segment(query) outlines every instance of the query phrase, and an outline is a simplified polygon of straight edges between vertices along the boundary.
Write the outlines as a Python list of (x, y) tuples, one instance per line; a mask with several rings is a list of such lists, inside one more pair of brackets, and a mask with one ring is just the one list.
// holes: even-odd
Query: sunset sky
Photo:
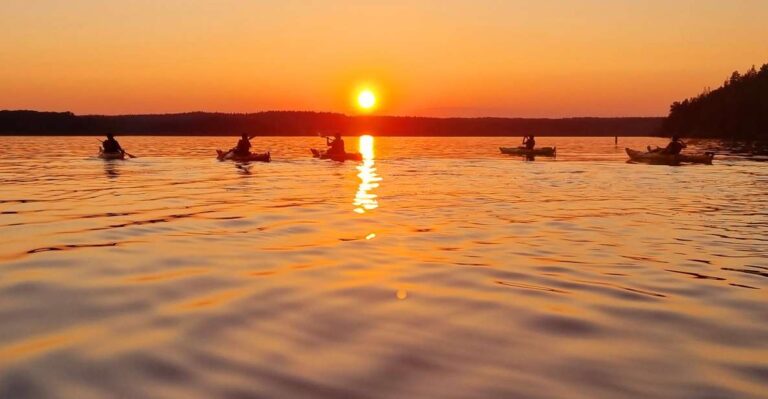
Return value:
[(666, 115), (670, 102), (699, 93), (705, 86), (717, 86), (733, 71), (768, 62), (768, 0), (586, 1), (516, 1), (512, 0), (432, 1), (297, 1), (277, 0), (249, 1), (137, 0), (126, 2), (82, 1), (3, 0), (0, 10), (0, 109), (30, 109), (112, 114), (194, 111), (251, 112), (266, 110), (309, 110), (357, 113), (353, 104), (359, 89), (368, 88), (377, 94), (377, 114), (435, 116), (513, 116), (530, 117)]

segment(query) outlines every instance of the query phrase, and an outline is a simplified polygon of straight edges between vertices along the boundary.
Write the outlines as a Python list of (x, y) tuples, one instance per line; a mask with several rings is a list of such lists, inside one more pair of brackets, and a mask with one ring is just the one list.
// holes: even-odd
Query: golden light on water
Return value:
[(362, 135), (359, 140), (359, 151), (363, 157), (363, 161), (357, 168), (359, 172), (357, 176), (360, 178), (360, 183), (354, 200), (355, 212), (361, 214), (374, 209), (378, 208), (378, 204), (377, 195), (371, 192), (378, 187), (381, 179), (376, 172), (374, 157), (374, 138), (369, 135)]
[(359, 139), (358, 146), (358, 150), (362, 155), (365, 160), (372, 160), (374, 157), (374, 140), (372, 136), (368, 135), (362, 135)]

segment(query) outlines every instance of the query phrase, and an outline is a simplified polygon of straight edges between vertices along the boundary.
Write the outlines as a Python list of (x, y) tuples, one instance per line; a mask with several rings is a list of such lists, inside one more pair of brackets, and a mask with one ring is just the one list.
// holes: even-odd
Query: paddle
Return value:
[(330, 137), (331, 136), (326, 136), (322, 135), (322, 133), (321, 132), (317, 132), (317, 135), (322, 138), (326, 139), (326, 143), (329, 144), (328, 141), (328, 140)]
[[(314, 149), (310, 149), (312, 152), (314, 157), (320, 158), (321, 157), (323, 152), (326, 152), (324, 151)], [(317, 134), (318, 137), (326, 139), (326, 144), (329, 145), (328, 141), (329, 137), (330, 136), (326, 136), (322, 135), (322, 133), (318, 131)]]
[[(318, 132), (317, 131), (317, 135), (322, 138), (325, 138), (327, 146), (330, 146), (331, 144), (328, 140), (333, 137), (329, 136), (323, 136), (322, 133)], [(328, 151), (327, 149), (326, 151), (322, 151), (325, 153), (329, 152)], [(339, 135), (341, 134), (339, 133), (338, 133)]]

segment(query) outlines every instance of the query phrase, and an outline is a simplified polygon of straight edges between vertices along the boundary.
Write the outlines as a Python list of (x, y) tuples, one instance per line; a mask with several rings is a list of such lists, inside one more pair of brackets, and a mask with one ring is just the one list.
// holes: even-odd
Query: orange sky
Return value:
[(351, 102), (356, 88), (367, 85), (377, 90), (380, 104), (375, 113), (392, 115), (561, 117), (568, 116), (665, 115), (672, 101), (699, 93), (704, 86), (718, 86), (732, 71), (768, 61), (768, 0), (586, 1), (512, 0), (432, 1), (267, 1), (136, 0), (129, 2), (81, 1), (3, 0), (0, 25), (0, 109), (70, 110), (77, 113), (148, 113), (193, 111), (249, 112), (278, 109), (356, 112)]

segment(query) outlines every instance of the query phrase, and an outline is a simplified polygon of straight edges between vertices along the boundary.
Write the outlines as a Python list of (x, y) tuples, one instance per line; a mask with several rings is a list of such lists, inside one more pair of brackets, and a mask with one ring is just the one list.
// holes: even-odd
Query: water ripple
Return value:
[[(0, 139), (0, 366), (0, 398), (205, 397), (240, 398), (365, 398), (566, 397), (763, 398), (767, 389), (768, 317), (766, 310), (768, 205), (766, 164), (741, 157), (717, 157), (712, 166), (672, 167), (627, 164), (622, 147), (614, 146), (612, 138), (541, 138), (541, 145), (558, 145), (558, 159), (526, 161), (498, 154), (497, 147), (509, 145), (509, 138), (376, 138), (375, 161), (335, 163), (309, 159), (307, 148), (318, 146), (318, 138), (257, 138), (255, 148), (272, 148), (274, 163), (242, 166), (216, 161), (212, 149), (232, 146), (231, 138), (124, 137), (121, 143), (141, 158), (109, 163), (93, 157), (93, 138), (44, 138), (62, 153), (55, 167), (41, 167), (53, 161), (34, 151), (43, 138), (5, 137)], [(622, 145), (639, 148), (663, 142), (653, 138), (621, 138)]]

